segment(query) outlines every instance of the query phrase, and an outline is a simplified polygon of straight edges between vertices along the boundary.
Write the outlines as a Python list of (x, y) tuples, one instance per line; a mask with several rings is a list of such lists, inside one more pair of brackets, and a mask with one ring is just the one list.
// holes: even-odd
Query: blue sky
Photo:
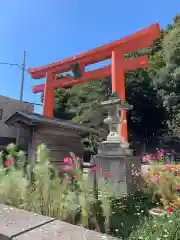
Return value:
[[(140, 0), (128, 0), (124, 1), (120, 0), (44, 0), (31, 0), (27, 1), (21, 0), (8, 0), (1, 1), (0, 16), (0, 62), (22, 63), (23, 53), (24, 49), (27, 50), (27, 55), (26, 68), (31, 67), (35, 67), (43, 65), (63, 59), (93, 48), (113, 41), (144, 28), (158, 21), (163, 29), (172, 20), (176, 13), (180, 12), (180, 7), (179, 0), (152, 0), (148, 1)], [(18, 99), (20, 94), (21, 71), (20, 68), (0, 65), (0, 95), (4, 95), (10, 97)], [(32, 93), (31, 89), (32, 85), (42, 83), (42, 81), (36, 80), (32, 80), (27, 72), (25, 76), (24, 101), (40, 103), (40, 95)], [(36, 107), (36, 111), (40, 112), (42, 108)]]

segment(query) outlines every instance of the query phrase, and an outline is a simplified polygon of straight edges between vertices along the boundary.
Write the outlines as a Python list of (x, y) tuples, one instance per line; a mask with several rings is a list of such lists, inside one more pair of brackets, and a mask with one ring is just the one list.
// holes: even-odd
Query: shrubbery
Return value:
[[(116, 199), (111, 192), (111, 186), (110, 181), (99, 185), (99, 194), (97, 199), (92, 188), (89, 184), (89, 179), (83, 176), (80, 166), (80, 159), (72, 154), (70, 158), (64, 158), (66, 165), (63, 169), (61, 175), (53, 167), (49, 161), (48, 155), (44, 145), (39, 146), (35, 166), (29, 165), (25, 166), (25, 157), (22, 151), (16, 151), (15, 145), (9, 145), (7, 149), (6, 158), (1, 153), (0, 172), (0, 203), (7, 204), (12, 206), (52, 217), (98, 231), (105, 232), (109, 234), (129, 240), (136, 240), (141, 239), (146, 240), (163, 239), (176, 240), (180, 239), (178, 226), (180, 213), (179, 214), (178, 203), (179, 166), (153, 165), (146, 179), (148, 188), (148, 192), (154, 194), (154, 202), (150, 194), (140, 192), (135, 195), (125, 197), (120, 199)], [(165, 210), (163, 216), (155, 216), (149, 214), (149, 210), (158, 206)], [(93, 168), (93, 174), (97, 170)]]
[(149, 172), (145, 179), (147, 186), (148, 190), (152, 192), (153, 195), (155, 200), (157, 201), (165, 207), (173, 206), (174, 207), (179, 207), (180, 205), (180, 165), (164, 165), (166, 164), (159, 165), (155, 165), (157, 164), (150, 166)]
[(176, 212), (170, 213), (164, 216), (158, 217), (160, 216), (155, 217), (151, 217), (149, 218), (143, 219), (143, 221), (140, 225), (136, 230), (137, 231), (132, 232), (129, 237), (128, 240), (165, 240), (163, 239), (170, 240), (179, 240), (180, 238), (180, 212), (178, 211)]
[(88, 187), (88, 183), (83, 175), (79, 165), (79, 159), (72, 154), (72, 158), (68, 158), (64, 160), (70, 159), (73, 165), (74, 166), (66, 166), (66, 168), (62, 178), (60, 178), (60, 174), (53, 167), (49, 161), (45, 146), (41, 145), (38, 149), (36, 163), (34, 167), (30, 165), (24, 168), (25, 159), (23, 153), (14, 153), (15, 147), (14, 145), (8, 145), (8, 152), (6, 161), (3, 161), (2, 154), (1, 154), (0, 177), (0, 201), (1, 203), (10, 205), (30, 211), (49, 216), (72, 223), (98, 230), (100, 229), (100, 224), (98, 219), (102, 217), (97, 214), (97, 208), (99, 208), (107, 215), (103, 215), (105, 228), (108, 231), (110, 203), (107, 196), (101, 194), (102, 199), (101, 204), (94, 198), (93, 189)]

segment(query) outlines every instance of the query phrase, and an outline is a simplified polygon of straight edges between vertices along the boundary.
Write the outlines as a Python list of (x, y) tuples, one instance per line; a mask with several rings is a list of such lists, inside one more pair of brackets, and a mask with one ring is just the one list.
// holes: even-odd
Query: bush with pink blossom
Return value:
[(167, 150), (161, 149), (156, 149), (156, 153), (144, 154), (141, 159), (141, 163), (144, 164), (160, 164), (167, 163), (169, 159), (169, 152)]

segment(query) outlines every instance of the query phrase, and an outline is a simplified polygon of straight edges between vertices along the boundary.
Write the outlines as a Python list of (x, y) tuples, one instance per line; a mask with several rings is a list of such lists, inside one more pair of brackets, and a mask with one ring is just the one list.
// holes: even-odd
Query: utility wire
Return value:
[(23, 69), (23, 67), (22, 67), (18, 64), (14, 63), (2, 62), (0, 62), (0, 64), (4, 65), (15, 66), (19, 67), (21, 70), (26, 70), (27, 72), (27, 69)]
[[(0, 62), (0, 64), (5, 65), (12, 66), (16, 66), (20, 68), (22, 70), (26, 70), (26, 71), (28, 70), (24, 68), (19, 65), (20, 64), (6, 62)], [(25, 101), (23, 102), (28, 103), (38, 106), (43, 106), (43, 104), (34, 103)]]
[(43, 106), (43, 104), (37, 103), (27, 102), (29, 101), (24, 101), (22, 102), (32, 104), (38, 106)]

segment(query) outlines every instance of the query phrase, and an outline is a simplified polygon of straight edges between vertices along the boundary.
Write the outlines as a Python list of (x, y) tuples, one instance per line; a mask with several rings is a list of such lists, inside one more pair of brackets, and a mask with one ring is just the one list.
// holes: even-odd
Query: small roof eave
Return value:
[(5, 120), (4, 124), (8, 125), (9, 126), (16, 126), (18, 127), (22, 125), (33, 126), (35, 126), (35, 124), (27, 118), (24, 117), (19, 114), (19, 112), (15, 112), (14, 114), (7, 119)]
[(45, 117), (39, 114), (33, 113), (21, 112), (17, 112), (12, 115), (12, 116), (7, 119), (6, 118), (5, 124), (10, 125), (15, 125), (15, 123), (21, 122), (21, 123), (26, 125), (29, 126), (36, 126), (42, 123), (42, 124), (46, 124), (53, 125), (65, 128), (70, 129), (76, 130), (83, 133), (91, 133), (97, 135), (98, 135), (102, 132), (89, 127), (88, 127), (78, 124), (74, 124), (74, 123), (59, 119), (55, 118), (53, 118)]

